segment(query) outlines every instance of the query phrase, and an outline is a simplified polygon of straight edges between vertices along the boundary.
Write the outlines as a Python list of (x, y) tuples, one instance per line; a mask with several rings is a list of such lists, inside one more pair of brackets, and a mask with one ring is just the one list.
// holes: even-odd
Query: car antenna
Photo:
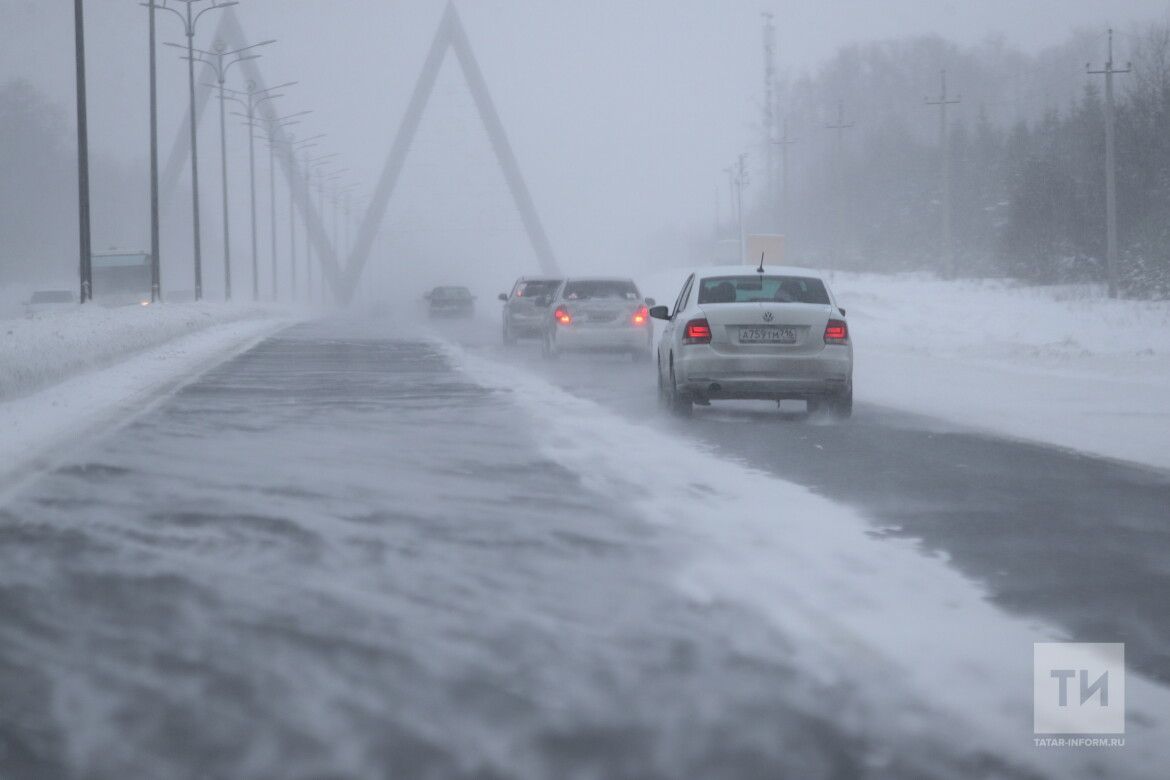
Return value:
[(761, 253), (761, 256), (759, 266), (756, 271), (761, 274), (765, 273), (764, 264), (764, 259), (766, 252), (766, 250)]

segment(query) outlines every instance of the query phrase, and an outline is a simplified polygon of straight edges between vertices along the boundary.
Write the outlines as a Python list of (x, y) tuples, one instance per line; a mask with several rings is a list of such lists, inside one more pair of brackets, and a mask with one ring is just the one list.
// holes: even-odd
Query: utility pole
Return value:
[(947, 73), (944, 68), (941, 72), (941, 89), (939, 98), (935, 100), (925, 99), (926, 105), (939, 107), (940, 118), (941, 189), (942, 211), (943, 273), (945, 278), (950, 279), (955, 275), (952, 229), (951, 166), (950, 137), (948, 119), (948, 106), (960, 103), (962, 98), (949, 99), (947, 95)]
[(780, 146), (781, 150), (781, 227), (786, 233), (789, 226), (790, 191), (789, 186), (790, 181), (789, 170), (789, 147), (799, 141), (790, 137), (789, 130), (789, 121), (786, 115), (782, 121), (782, 136), (779, 140), (773, 141), (772, 145)]
[(148, 7), (149, 104), (150, 168), (151, 272), (151, 302), (155, 303), (161, 301), (159, 192), (157, 90), (156, 41), (156, 8), (154, 0), (150, 0)]
[(723, 169), (728, 178), (728, 182), (729, 202), (732, 213), (730, 218), (735, 219), (736, 201), (736, 179), (734, 165)]
[(1108, 31), (1108, 50), (1107, 59), (1103, 70), (1090, 70), (1091, 66), (1086, 66), (1088, 73), (1105, 76), (1106, 183), (1107, 278), (1109, 298), (1117, 298), (1119, 291), (1119, 267), (1116, 210), (1115, 110), (1113, 80), (1113, 75), (1129, 73), (1132, 69), (1128, 62), (1123, 70), (1115, 68), (1113, 62), (1113, 31), (1111, 27)]
[(75, 79), (77, 114), (78, 173), (79, 264), (80, 289), (79, 294), (81, 304), (92, 300), (92, 264), (90, 218), (86, 71), (84, 40), (84, 15), (83, 0), (74, 0), (75, 44)]
[(835, 260), (840, 260), (842, 238), (846, 226), (845, 207), (844, 160), (844, 131), (855, 126), (852, 122), (846, 123), (844, 117), (844, 108), (843, 101), (839, 99), (837, 107), (837, 119), (835, 123), (825, 125), (826, 129), (836, 130), (836, 147), (835, 152), (837, 216), (837, 224), (833, 238), (834, 252), (838, 256)]
[(719, 241), (723, 230), (721, 218), (721, 200), (720, 187), (716, 184), (715, 191), (714, 232), (715, 242)]
[(746, 239), (744, 218), (743, 195), (745, 187), (748, 182), (748, 175), (746, 167), (747, 153), (742, 153), (738, 156), (737, 163), (731, 168), (725, 169), (729, 176), (731, 186), (733, 205), (735, 209), (738, 226), (738, 235), (741, 253), (740, 263), (745, 262), (746, 252)]
[(776, 28), (773, 21), (774, 17), (771, 12), (763, 12), (764, 23), (763, 34), (764, 58), (764, 81), (765, 93), (763, 123), (764, 127), (766, 158), (766, 189), (765, 202), (769, 221), (774, 220), (776, 212), (774, 152), (773, 148), (775, 135), (774, 96), (775, 64), (774, 60)]

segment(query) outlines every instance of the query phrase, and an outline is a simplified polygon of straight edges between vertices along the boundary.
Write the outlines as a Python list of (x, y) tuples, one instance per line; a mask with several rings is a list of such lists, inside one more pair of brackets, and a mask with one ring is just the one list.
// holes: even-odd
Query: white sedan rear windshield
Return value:
[(567, 282), (562, 297), (567, 300), (605, 299), (636, 300), (640, 297), (637, 289), (632, 282), (620, 280), (582, 280)]
[(530, 298), (536, 298), (542, 296), (551, 296), (555, 291), (556, 287), (560, 284), (560, 280), (532, 280), (519, 283), (513, 296), (519, 298), (525, 297)]
[(822, 281), (816, 277), (743, 275), (739, 276), (721, 276), (701, 279), (698, 300), (699, 305), (707, 304), (753, 302), (830, 304), (828, 293)]

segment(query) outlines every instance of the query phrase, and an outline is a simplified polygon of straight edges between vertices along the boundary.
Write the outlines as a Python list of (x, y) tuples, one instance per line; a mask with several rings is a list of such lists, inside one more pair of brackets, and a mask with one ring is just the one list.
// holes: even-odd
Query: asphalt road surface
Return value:
[[(874, 745), (858, 727), (847, 689), (803, 676), (792, 662), (791, 643), (745, 610), (697, 606), (668, 582), (682, 541), (541, 455), (533, 432), (506, 393), (480, 387), (455, 370), (433, 344), (380, 323), (330, 322), (294, 327), (214, 370), (115, 434), (76, 451), (69, 463), (24, 488), (0, 510), (0, 778), (466, 777), (661, 778), (1034, 776), (947, 734)], [(658, 417), (658, 424), (717, 445), (726, 454), (862, 508), (881, 532), (918, 536), (987, 585), (1005, 607), (1061, 622), (1074, 635), (1125, 642), (1144, 671), (1167, 676), (1167, 512), (1170, 484), (1165, 475), (954, 431), (863, 405), (850, 425), (822, 425), (762, 407), (702, 411), (687, 424)], [(452, 323), (440, 331), (477, 352), (541, 374), (641, 421), (656, 413), (652, 369), (613, 358), (570, 358), (543, 365), (530, 344), (504, 351), (481, 325)]]

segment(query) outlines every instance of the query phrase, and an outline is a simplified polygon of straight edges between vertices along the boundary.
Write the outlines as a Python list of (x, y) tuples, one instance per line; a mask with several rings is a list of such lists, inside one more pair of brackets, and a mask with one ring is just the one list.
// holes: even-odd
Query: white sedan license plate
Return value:
[(797, 340), (796, 329), (773, 326), (762, 326), (760, 327), (741, 327), (739, 331), (739, 343), (788, 344), (794, 344)]

